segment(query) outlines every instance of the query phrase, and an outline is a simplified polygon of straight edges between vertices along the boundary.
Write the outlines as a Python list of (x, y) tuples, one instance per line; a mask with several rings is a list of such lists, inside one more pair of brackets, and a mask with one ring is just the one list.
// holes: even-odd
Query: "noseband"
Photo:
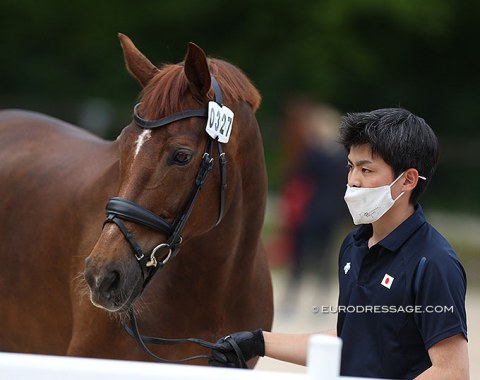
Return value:
[[(116, 197), (110, 199), (106, 206), (106, 219), (104, 224), (109, 223), (115, 223), (130, 245), (139, 264), (143, 276), (144, 268), (149, 269), (143, 285), (145, 287), (159, 268), (163, 268), (167, 262), (178, 254), (182, 240), (182, 232), (190, 216), (198, 196), (213, 166), (213, 146), (216, 141), (219, 156), (220, 172), (220, 189), (219, 210), (216, 225), (222, 220), (224, 209), (227, 171), (225, 154), (222, 148), (222, 144), (208, 135), (207, 141), (201, 163), (196, 175), (193, 187), (189, 197), (180, 214), (172, 224), (158, 215), (134, 202), (124, 198)], [(125, 226), (123, 220), (139, 224), (167, 235), (167, 241), (156, 246), (149, 255), (145, 255), (134, 237)], [(139, 103), (134, 108), (134, 120), (137, 126), (144, 129), (159, 128), (180, 120), (195, 117), (208, 118), (208, 109), (192, 109), (184, 111), (156, 120), (145, 120), (139, 114), (138, 109)], [(214, 100), (219, 106), (223, 106), (223, 97), (217, 81), (212, 77), (212, 86), (214, 90)], [(166, 252), (161, 259), (157, 259), (156, 255), (162, 250)]]

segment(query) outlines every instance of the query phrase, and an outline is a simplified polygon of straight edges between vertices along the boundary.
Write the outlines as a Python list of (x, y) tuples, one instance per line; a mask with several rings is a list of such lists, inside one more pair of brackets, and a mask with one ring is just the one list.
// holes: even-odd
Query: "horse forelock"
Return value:
[[(144, 89), (141, 94), (141, 107), (142, 117), (149, 119), (158, 119), (185, 110), (185, 98), (189, 91), (189, 84), (183, 69), (183, 64), (167, 64), (162, 66), (156, 75)], [(252, 107), (253, 113), (257, 110), (261, 102), (261, 97), (258, 91), (244, 73), (232, 64), (218, 59), (208, 59), (208, 63), (211, 74), (216, 78), (222, 91), (224, 102), (227, 106), (242, 101), (246, 102)], [(211, 89), (207, 95), (210, 100), (213, 100), (213, 90)]]

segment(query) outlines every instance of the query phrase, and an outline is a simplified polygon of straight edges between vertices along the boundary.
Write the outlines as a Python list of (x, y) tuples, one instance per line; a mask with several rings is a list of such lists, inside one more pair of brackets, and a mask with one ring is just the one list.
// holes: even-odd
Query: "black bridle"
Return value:
[[(201, 163), (196, 175), (193, 187), (186, 203), (183, 208), (181, 213), (172, 224), (153, 212), (128, 199), (117, 197), (111, 198), (106, 206), (106, 219), (104, 224), (115, 223), (131, 247), (137, 260), (140, 264), (142, 276), (145, 268), (148, 274), (144, 279), (143, 288), (147, 285), (157, 270), (164, 267), (167, 262), (178, 254), (182, 240), (182, 233), (193, 209), (198, 196), (213, 166), (213, 144), (217, 144), (220, 171), (219, 200), (219, 210), (216, 225), (222, 220), (224, 212), (227, 170), (227, 161), (221, 143), (208, 136), (207, 141)], [(146, 256), (134, 237), (125, 226), (122, 220), (136, 223), (167, 235), (167, 241), (158, 245)], [(207, 109), (192, 109), (184, 111), (156, 120), (145, 120), (138, 113), (139, 102), (134, 109), (134, 121), (137, 126), (144, 129), (150, 129), (159, 128), (180, 120), (193, 117), (207, 117)], [(221, 90), (216, 79), (212, 76), (212, 84), (214, 91), (214, 100), (223, 107), (223, 99)], [(160, 260), (155, 256), (163, 249), (165, 253)]]
[[(118, 227), (131, 247), (144, 277), (143, 287), (145, 288), (157, 270), (164, 267), (167, 262), (178, 254), (182, 240), (182, 233), (192, 211), (198, 196), (213, 166), (213, 147), (215, 142), (217, 146), (220, 171), (220, 184), (219, 211), (215, 226), (219, 224), (223, 217), (225, 204), (225, 194), (227, 186), (227, 161), (220, 142), (208, 136), (203, 156), (189, 197), (180, 214), (172, 224), (153, 212), (128, 199), (117, 197), (111, 198), (106, 205), (106, 219), (104, 224), (113, 223)], [(178, 339), (172, 339), (154, 338), (141, 335), (133, 311), (129, 311), (130, 327), (124, 323), (124, 328), (129, 335), (136, 339), (139, 344), (147, 353), (158, 361), (175, 363), (210, 357), (206, 355), (200, 355), (177, 360), (171, 360), (160, 358), (149, 350), (146, 344), (150, 343), (165, 345), (171, 345), (181, 343), (195, 343), (212, 350), (214, 344), (203, 340), (194, 338)], [(124, 225), (123, 221), (133, 222), (167, 235), (167, 241), (156, 246), (149, 255), (145, 255), (137, 241)], [(138, 113), (139, 102), (134, 108), (134, 121), (137, 126), (144, 129), (160, 128), (174, 122), (193, 117), (208, 118), (208, 109), (192, 109), (184, 111), (156, 120), (145, 120)], [(221, 90), (216, 79), (212, 77), (212, 85), (214, 92), (214, 101), (223, 107), (223, 98)], [(240, 367), (247, 368), (245, 361), (237, 344), (232, 339), (230, 342), (239, 359)], [(157, 259), (156, 255), (161, 250), (168, 251), (161, 259)], [(147, 277), (143, 274), (145, 269), (147, 273)]]

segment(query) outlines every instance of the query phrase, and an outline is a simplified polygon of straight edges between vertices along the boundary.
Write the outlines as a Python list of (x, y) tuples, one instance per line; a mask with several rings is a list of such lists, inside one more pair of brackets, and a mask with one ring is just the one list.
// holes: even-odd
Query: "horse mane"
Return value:
[[(179, 112), (184, 110), (183, 100), (189, 89), (188, 81), (184, 72), (184, 68), (183, 63), (179, 64), (166, 64), (161, 67), (159, 71), (143, 90), (140, 96), (142, 104), (143, 117), (150, 119), (156, 119)], [(254, 112), (258, 109), (261, 101), (261, 97), (258, 91), (247, 77), (240, 69), (229, 63), (218, 59), (208, 58), (207, 60), (211, 75), (215, 76), (221, 88), (225, 104), (227, 105), (242, 101), (247, 102), (252, 108)], [(207, 95), (210, 100), (213, 100), (213, 92), (211, 88)]]

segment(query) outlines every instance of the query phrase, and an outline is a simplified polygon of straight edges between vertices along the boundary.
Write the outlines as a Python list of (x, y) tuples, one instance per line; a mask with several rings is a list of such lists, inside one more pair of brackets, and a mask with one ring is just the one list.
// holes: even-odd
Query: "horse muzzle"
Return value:
[(85, 261), (85, 266), (84, 277), (89, 287), (90, 293), (90, 299), (93, 305), (111, 312), (121, 312), (129, 310), (136, 299), (142, 293), (142, 288), (143, 279), (135, 264), (129, 271), (128, 269), (130, 265), (123, 263), (114, 262), (100, 266), (95, 265), (90, 255)]

